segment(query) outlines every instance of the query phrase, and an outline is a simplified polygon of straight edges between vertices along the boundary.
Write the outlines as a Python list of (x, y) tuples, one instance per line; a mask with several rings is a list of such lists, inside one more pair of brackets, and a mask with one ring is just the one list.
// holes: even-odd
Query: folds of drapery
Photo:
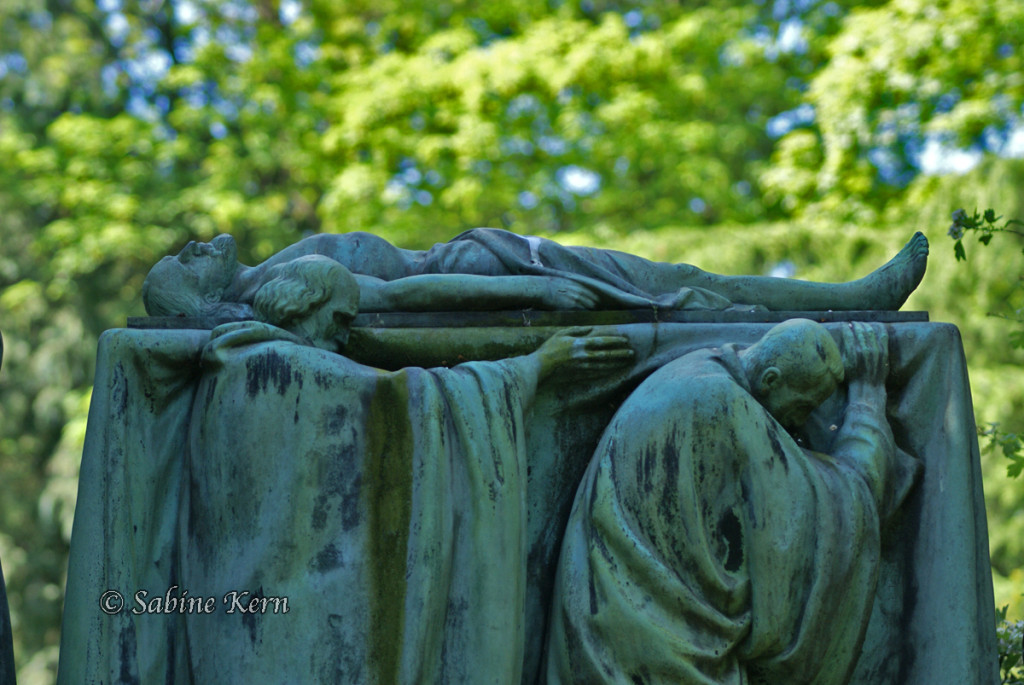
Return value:
[[(218, 613), (187, 616), (189, 660), (195, 682), (245, 683), (336, 682), (503, 682), (521, 668), (525, 567), (523, 406), (533, 397), (534, 371), (520, 360), (467, 364), (454, 369), (382, 372), (291, 340), (283, 331), (259, 324), (241, 324), (216, 336), (206, 349), (190, 434), (189, 503), (182, 518), (182, 579), (193, 592), (218, 598), (235, 589), (289, 600), (289, 613), (244, 616)], [(231, 653), (236, 666), (225, 672), (223, 654)]]
[(613, 250), (563, 245), (548, 239), (524, 236), (498, 229), (478, 228), (464, 232), (446, 243), (439, 244), (426, 253), (419, 270), (426, 273), (481, 273), (485, 275), (529, 275), (567, 278), (585, 285), (596, 293), (602, 306), (610, 308), (648, 308), (662, 295), (678, 293), (672, 309), (683, 310), (723, 310), (734, 304), (722, 295), (696, 286), (682, 287), (678, 285), (683, 276), (698, 272), (694, 266), (656, 263), (630, 254)]
[(182, 494), (188, 428), (200, 367), (200, 353), (209, 331), (180, 331), (176, 332), (111, 330), (102, 335), (81, 468), (62, 625), (59, 680), (64, 683), (119, 683), (188, 682), (181, 622), (176, 615), (133, 615), (135, 592), (142, 591), (161, 596), (170, 588), (181, 583), (178, 573), (177, 520)]
[[(282, 331), (252, 323), (230, 328), (206, 347), (199, 365), (201, 333), (171, 336), (176, 345), (154, 344), (159, 333), (115, 332), (100, 344), (115, 362), (101, 370), (106, 392), (92, 407), (91, 424), (110, 427), (93, 431), (85, 452), (104, 456), (84, 466), (60, 671), (60, 682), (353, 682), (467, 682), (490, 670), (498, 682), (521, 669), (524, 579), (522, 406), (534, 394), (530, 368), (514, 361), (466, 365), (456, 370), (381, 372), (297, 343)], [(215, 598), (214, 613), (133, 614), (133, 595), (140, 588), (158, 597), (173, 586), (176, 597)], [(242, 615), (222, 599), (231, 591), (289, 599), (288, 612)], [(117, 589), (128, 605), (109, 616), (97, 605), (106, 589)]]
[[(898, 507), (913, 481), (917, 462), (897, 451), (883, 417), (852, 404), (844, 417), (872, 442), (869, 464), (814, 453), (799, 446), (750, 394), (737, 356), (728, 346), (721, 350), (695, 352), (657, 371), (636, 390), (614, 417), (580, 486), (562, 550), (549, 647), (549, 682), (566, 682), (575, 677), (586, 682), (703, 683), (790, 682), (845, 684), (854, 666), (872, 605), (880, 558), (880, 520), (887, 517), (885, 503)], [(850, 446), (838, 444), (835, 453), (844, 454)]]
[[(108, 588), (121, 592), (130, 606), (138, 588), (160, 594), (181, 581), (175, 549), (184, 493), (180, 484), (187, 475), (188, 429), (200, 373), (200, 357), (210, 331), (113, 330), (101, 337), (95, 384), (81, 472), (64, 613), (59, 678), (60, 683), (191, 682), (181, 648), (185, 643), (182, 617), (102, 613), (99, 601)], [(888, 416), (898, 446), (924, 463), (920, 480), (883, 530), (879, 576), (863, 648), (852, 683), (996, 682), (994, 617), (978, 453), (964, 359), (956, 328), (946, 324), (903, 323), (888, 325), (891, 347)], [(523, 422), (526, 445), (526, 633), (524, 647), (509, 641), (509, 652), (520, 651), (521, 666), (502, 677), (502, 682), (535, 681), (546, 638), (546, 622), (561, 539), (578, 484), (613, 413), (639, 382), (654, 370), (695, 349), (729, 343), (752, 344), (772, 326), (768, 324), (636, 324), (600, 329), (628, 336), (637, 354), (630, 368), (585, 383), (542, 385)], [(485, 350), (491, 335), (466, 329), (459, 332), (461, 354), (470, 359), (475, 345)], [(829, 400), (816, 417), (825, 430), (843, 414), (842, 397)], [(523, 337), (535, 346), (538, 332), (523, 328)], [(323, 510), (327, 517), (345, 517), (344, 509)], [(325, 615), (335, 614), (330, 605), (318, 609)], [(265, 627), (281, 616), (264, 616)], [(826, 324), (836, 335), (841, 324)]]

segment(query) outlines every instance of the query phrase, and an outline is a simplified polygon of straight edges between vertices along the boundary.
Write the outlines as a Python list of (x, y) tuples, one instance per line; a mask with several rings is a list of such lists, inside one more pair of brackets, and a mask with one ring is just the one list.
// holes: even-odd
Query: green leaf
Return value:
[(1007, 467), (1007, 475), (1011, 478), (1018, 478), (1024, 470), (1024, 458), (1019, 456), (1011, 457), (1011, 462)]

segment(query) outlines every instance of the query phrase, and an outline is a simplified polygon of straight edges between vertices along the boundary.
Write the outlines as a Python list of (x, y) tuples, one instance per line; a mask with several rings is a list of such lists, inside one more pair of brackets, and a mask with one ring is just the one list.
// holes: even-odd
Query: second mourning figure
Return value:
[(791, 320), (772, 329), (759, 343), (742, 350), (730, 345), (690, 353), (652, 374), (622, 406), (605, 433), (579, 489), (562, 547), (547, 658), (547, 682), (624, 682), (740, 685), (746, 683), (808, 683), (838, 685), (847, 682), (858, 658), (873, 601), (879, 568), (881, 524), (902, 500), (913, 481), (919, 464), (896, 448), (884, 413), (887, 345), (884, 329), (854, 323), (846, 332), (844, 348), (852, 360), (845, 417), (826, 453), (807, 450), (791, 435), (836, 388), (845, 375), (840, 352), (825, 328), (807, 320)]
[(142, 290), (147, 312), (153, 316), (244, 316), (273, 267), (303, 256), (318, 254), (334, 260), (353, 273), (360, 293), (360, 311), (439, 311), (521, 309), (615, 309), (659, 306), (674, 309), (725, 309), (732, 304), (759, 305), (771, 310), (897, 310), (919, 283), (925, 271), (928, 249), (927, 240), (919, 232), (892, 260), (860, 280), (835, 285), (769, 277), (716, 275), (689, 265), (654, 262), (616, 251), (563, 245), (543, 238), (522, 236), (498, 229), (474, 229), (425, 251), (403, 250), (370, 233), (322, 234), (303, 239), (253, 268), (238, 263), (234, 238), (222, 234), (209, 243), (189, 243), (176, 257), (164, 257), (151, 271)]

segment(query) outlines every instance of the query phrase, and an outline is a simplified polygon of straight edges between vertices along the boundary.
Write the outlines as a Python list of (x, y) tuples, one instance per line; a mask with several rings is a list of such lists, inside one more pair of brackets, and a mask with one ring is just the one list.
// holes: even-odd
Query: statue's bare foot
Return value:
[(929, 248), (927, 238), (918, 231), (897, 255), (880, 268), (863, 278), (848, 284), (850, 299), (846, 304), (848, 309), (883, 310), (898, 310), (921, 281), (926, 269)]

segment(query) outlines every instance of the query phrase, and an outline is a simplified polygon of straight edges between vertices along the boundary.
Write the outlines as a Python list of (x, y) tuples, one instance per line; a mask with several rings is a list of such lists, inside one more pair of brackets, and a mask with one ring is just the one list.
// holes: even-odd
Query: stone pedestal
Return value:
[[(196, 447), (189, 444), (190, 422), (203, 398), (196, 395), (203, 368), (200, 354), (211, 332), (199, 329), (117, 329), (101, 337), (75, 517), (62, 636), (59, 682), (69, 685), (87, 682), (193, 682), (185, 620), (202, 620), (202, 616), (132, 614), (134, 593), (147, 589), (149, 598), (190, 589), (190, 577), (183, 550), (198, 520), (182, 525), (182, 509)], [(978, 449), (965, 361), (956, 327), (889, 315), (890, 362), (888, 415), (898, 447), (923, 463), (923, 474), (883, 538), (882, 561), (875, 605), (853, 683), (996, 682), (994, 611)], [(726, 343), (753, 344), (772, 324), (754, 320), (725, 322), (609, 321), (595, 315), (589, 320), (629, 339), (637, 355), (632, 366), (583, 386), (543, 385), (522, 419), (525, 468), (521, 485), (523, 550), (515, 574), (524, 585), (522, 602), (508, 628), (507, 643), (517, 665), (506, 673), (488, 673), (489, 682), (536, 682), (541, 663), (559, 545), (578, 484), (607, 423), (623, 400), (650, 372), (690, 351)], [(390, 321), (385, 329), (367, 319), (357, 320), (349, 351), (354, 360), (379, 367), (450, 365), (473, 359), (495, 359), (528, 352), (560, 325), (588, 323), (585, 315), (532, 321), (528, 313), (518, 313), (518, 327), (481, 320), (469, 328), (454, 314), (443, 328), (410, 326), (408, 319)], [(819, 422), (833, 422), (843, 409), (838, 398), (823, 405), (815, 415)], [(838, 335), (842, 313), (803, 313), (809, 318), (824, 318), (826, 327)], [(292, 608), (309, 616), (338, 614), (338, 606)], [(255, 616), (247, 621), (289, 620), (278, 616)], [(314, 384), (314, 377), (292, 376), (292, 382)], [(283, 511), (280, 526), (296, 525)], [(125, 605), (110, 604), (115, 590)]]

